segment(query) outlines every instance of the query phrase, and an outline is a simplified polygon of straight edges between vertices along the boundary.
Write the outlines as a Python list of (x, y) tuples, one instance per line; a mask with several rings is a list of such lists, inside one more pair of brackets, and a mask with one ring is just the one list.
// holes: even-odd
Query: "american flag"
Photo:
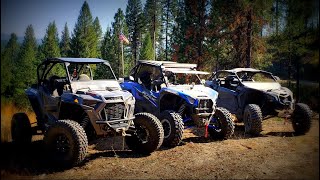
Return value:
[(129, 40), (124, 36), (126, 35), (124, 35), (121, 33), (120, 32), (119, 39), (119, 40), (123, 42), (123, 41), (127, 44), (129, 44)]

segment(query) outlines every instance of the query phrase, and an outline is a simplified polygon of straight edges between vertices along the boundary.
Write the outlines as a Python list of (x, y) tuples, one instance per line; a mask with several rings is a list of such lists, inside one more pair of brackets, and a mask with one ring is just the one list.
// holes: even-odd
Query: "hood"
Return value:
[[(129, 99), (134, 99), (131, 93), (125, 90), (122, 90), (119, 84), (116, 80), (93, 80), (91, 81), (84, 81), (72, 82), (72, 85), (71, 83), (73, 93), (79, 94), (83, 94), (92, 96), (97, 97), (102, 97), (106, 99), (106, 100), (111, 99), (113, 99), (121, 97), (121, 99), (125, 101)], [(98, 98), (101, 99), (103, 98)]]
[(121, 88), (119, 84), (116, 80), (92, 80), (90, 81), (81, 81), (71, 82), (72, 89), (73, 93), (76, 93), (78, 91), (107, 91), (112, 91), (121, 90)]
[(246, 87), (262, 91), (272, 96), (277, 100), (275, 101), (279, 101), (283, 103), (291, 102), (292, 103), (294, 102), (293, 98), (293, 94), (291, 90), (285, 87), (282, 87), (279, 83), (275, 82), (243, 82), (243, 83)]
[(127, 91), (123, 90), (108, 91), (104, 90), (105, 91), (91, 91), (88, 93), (99, 95), (105, 98), (106, 100), (118, 97), (122, 97), (123, 100), (129, 99), (129, 98), (133, 97), (131, 93)]
[(246, 87), (258, 90), (267, 91), (279, 89), (281, 88), (281, 85), (277, 82), (242, 82)]
[(215, 102), (218, 96), (218, 92), (208, 87), (206, 87), (202, 85), (173, 85), (169, 87), (166, 89), (175, 91), (180, 92), (191, 97), (195, 99), (204, 99), (208, 98), (213, 100)]

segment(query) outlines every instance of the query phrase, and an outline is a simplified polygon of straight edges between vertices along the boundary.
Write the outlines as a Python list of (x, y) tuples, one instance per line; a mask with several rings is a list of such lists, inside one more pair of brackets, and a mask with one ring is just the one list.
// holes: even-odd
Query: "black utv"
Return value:
[(284, 112), (288, 118), (292, 119), (292, 124), (296, 134), (304, 134), (309, 131), (311, 124), (312, 112), (306, 104), (300, 103), (295, 103), (292, 92), (287, 88), (280, 85), (277, 81), (278, 78), (271, 73), (266, 71), (249, 68), (236, 68), (229, 70), (221, 70), (216, 72), (206, 81), (205, 85), (215, 89), (219, 94), (217, 102), (217, 105), (228, 109), (231, 113), (236, 115), (237, 119), (244, 122), (245, 128), (245, 132), (254, 135), (259, 135), (262, 130), (262, 120), (268, 117), (277, 115), (281, 112)]

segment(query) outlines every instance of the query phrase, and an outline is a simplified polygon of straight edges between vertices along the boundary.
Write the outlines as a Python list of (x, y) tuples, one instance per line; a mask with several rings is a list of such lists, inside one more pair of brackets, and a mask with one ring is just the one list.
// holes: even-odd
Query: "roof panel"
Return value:
[(211, 73), (209, 73), (204, 71), (200, 71), (184, 68), (166, 68), (165, 71), (169, 71), (175, 73), (191, 74), (202, 74), (207, 75)]
[(58, 61), (63, 62), (78, 63), (103, 63), (107, 62), (108, 64), (110, 63), (106, 60), (95, 58), (71, 58), (62, 57), (58, 58), (48, 58), (45, 60), (50, 61)]

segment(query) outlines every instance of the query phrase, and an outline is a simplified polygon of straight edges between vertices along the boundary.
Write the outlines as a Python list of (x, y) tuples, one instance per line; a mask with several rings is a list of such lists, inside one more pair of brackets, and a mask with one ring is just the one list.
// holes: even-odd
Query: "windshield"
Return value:
[(238, 72), (237, 74), (240, 79), (244, 82), (246, 81), (257, 82), (276, 82), (272, 75), (268, 73), (262, 72)]
[(166, 75), (168, 79), (168, 83), (170, 84), (177, 85), (190, 85), (194, 84), (195, 85), (199, 85), (204, 84), (201, 81), (203, 78), (204, 80), (206, 75), (202, 74), (196, 74), (178, 73), (166, 72)]
[(98, 64), (86, 64), (80, 63), (82, 64), (73, 63), (68, 66), (68, 70), (70, 75), (70, 79), (73, 81), (82, 80), (82, 81), (91, 80), (95, 80), (112, 79), (112, 80), (116, 79), (111, 68), (107, 65), (102, 63)]

